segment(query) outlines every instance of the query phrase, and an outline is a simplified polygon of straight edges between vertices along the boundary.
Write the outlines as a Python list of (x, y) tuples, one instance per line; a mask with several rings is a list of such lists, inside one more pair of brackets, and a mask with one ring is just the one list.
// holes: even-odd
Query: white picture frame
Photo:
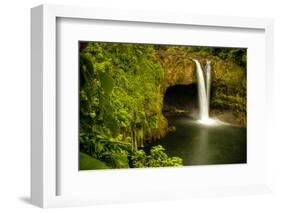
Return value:
[[(213, 185), (204, 185), (200, 188), (200, 183), (194, 183), (194, 187), (188, 186), (179, 187), (175, 185), (167, 183), (167, 188), (163, 189), (158, 185), (149, 195), (144, 192), (137, 193), (137, 188), (135, 194), (132, 189), (111, 193), (106, 188), (107, 194), (90, 195), (82, 191), (78, 194), (62, 194), (58, 193), (59, 184), (62, 184), (59, 175), (62, 169), (63, 164), (59, 165), (60, 154), (57, 143), (59, 133), (57, 129), (58, 113), (57, 109), (59, 103), (57, 94), (60, 82), (57, 77), (58, 63), (57, 58), (58, 40), (58, 23), (59, 19), (78, 20), (94, 20), (119, 22), (117, 27), (129, 22), (133, 23), (152, 24), (159, 27), (164, 26), (172, 28), (178, 26), (194, 26), (205, 28), (233, 30), (256, 30), (263, 33), (264, 51), (261, 55), (264, 67), (261, 71), (261, 75), (265, 75), (267, 79), (257, 78), (266, 85), (259, 90), (265, 95), (260, 101), (264, 102), (260, 108), (262, 112), (264, 106), (271, 107), (273, 102), (270, 93), (272, 87), (273, 71), (273, 21), (269, 19), (264, 19), (233, 17), (223, 17), (181, 14), (169, 14), (149, 11), (127, 11), (107, 9), (66, 6), (42, 5), (31, 9), (31, 51), (32, 61), (31, 65), (32, 81), (31, 95), (32, 99), (31, 107), (32, 113), (31, 124), (31, 200), (33, 204), (44, 208), (55, 207), (97, 204), (101, 203), (134, 202), (149, 200), (182, 199), (190, 197), (222, 195), (247, 194), (270, 192), (271, 182), (271, 177), (269, 161), (265, 162), (260, 168), (254, 168), (258, 174), (263, 174), (261, 178), (251, 184), (250, 181), (239, 181), (235, 183), (217, 183)], [(167, 180), (175, 178), (171, 176), (165, 177), (165, 174), (173, 172), (177, 175), (186, 175), (186, 168), (177, 169), (171, 168), (163, 169), (135, 170), (128, 174), (128, 170), (118, 170), (119, 178), (137, 174), (145, 178), (153, 178), (153, 171)], [(266, 126), (266, 131), (260, 135), (264, 140), (256, 151), (265, 159), (269, 154), (264, 148), (270, 146), (270, 139), (269, 134), (272, 125), (268, 115), (263, 113), (263, 117), (258, 117)], [(194, 170), (193, 179), (200, 178), (201, 168)], [(99, 178), (112, 175), (117, 170), (112, 170), (102, 174)], [(238, 171), (237, 167), (229, 169), (230, 173)], [(95, 178), (100, 173), (92, 173), (90, 178)], [(208, 167), (202, 169), (212, 172), (213, 170)], [(213, 171), (219, 174), (221, 171)], [(73, 158), (78, 158), (74, 154)], [(121, 197), (118, 193), (123, 193)], [(244, 170), (249, 169), (245, 166)], [(256, 101), (252, 99), (252, 103)]]

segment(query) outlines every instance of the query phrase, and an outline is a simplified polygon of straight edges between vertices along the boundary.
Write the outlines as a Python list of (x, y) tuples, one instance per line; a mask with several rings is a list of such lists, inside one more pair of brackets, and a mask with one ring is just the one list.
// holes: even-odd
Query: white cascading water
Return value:
[(210, 102), (209, 104), (210, 100), (210, 92), (211, 86), (210, 88), (211, 84), (211, 62), (209, 61), (208, 60), (205, 68), (206, 70), (206, 80), (207, 84), (206, 82), (207, 93), (208, 109), (208, 118), (209, 116), (209, 110)]
[(214, 120), (210, 119), (209, 116), (209, 104), (210, 96), (211, 72), (211, 65), (210, 61), (207, 61), (205, 69), (206, 74), (204, 76), (204, 72), (199, 61), (194, 59), (193, 61), (196, 63), (196, 68), (198, 87), (199, 109), (199, 122), (203, 124), (210, 124), (214, 123)]

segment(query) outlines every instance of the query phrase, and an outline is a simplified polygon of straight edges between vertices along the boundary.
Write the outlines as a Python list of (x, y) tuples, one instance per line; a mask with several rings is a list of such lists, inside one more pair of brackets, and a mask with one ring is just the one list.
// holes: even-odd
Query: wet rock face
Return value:
[[(159, 85), (160, 93), (159, 95), (162, 100), (162, 105), (155, 111), (159, 116), (157, 128), (152, 131), (147, 139), (148, 142), (162, 138), (170, 131), (176, 131), (173, 127), (169, 126), (168, 121), (165, 116), (170, 114), (195, 118), (198, 116), (198, 101), (196, 69), (196, 65), (192, 59), (198, 59), (203, 66), (206, 65), (207, 57), (211, 64), (211, 86), (210, 109), (210, 116), (217, 117), (223, 121), (237, 125), (246, 125), (246, 69), (230, 61), (224, 60), (216, 56), (209, 55), (205, 57), (198, 55), (192, 55), (183, 51), (175, 50), (159, 50), (157, 53), (157, 58), (164, 70), (164, 77)], [(181, 87), (188, 87), (188, 91), (182, 88), (179, 88), (180, 93), (176, 91), (168, 91), (172, 88)], [(194, 97), (194, 91), (196, 92)]]
[(163, 116), (163, 111), (165, 111), (164, 107), (165, 107), (164, 99), (167, 89), (175, 85), (189, 85), (196, 82), (196, 74), (195, 65), (191, 59), (186, 56), (184, 52), (177, 52), (179, 51), (173, 53), (164, 51), (160, 51), (158, 54), (158, 58), (165, 72), (164, 78), (161, 82), (159, 86), (160, 86), (160, 91), (163, 105), (160, 113), (160, 117), (157, 128), (151, 132), (149, 139), (147, 141), (148, 143), (155, 140), (162, 138), (169, 132), (168, 121), (164, 115)]
[(246, 69), (236, 64), (230, 62), (226, 62), (222, 60), (213, 60), (213, 67), (212, 94), (210, 102), (211, 106), (211, 109), (215, 110), (231, 112), (235, 118), (229, 120), (235, 121), (230, 123), (238, 124), (245, 126), (247, 122), (246, 116), (247, 108), (247, 88)]
[(161, 53), (159, 57), (160, 62), (162, 65), (165, 71), (164, 79), (162, 81), (160, 85), (161, 91), (163, 93), (165, 93), (166, 89), (169, 87), (176, 85), (188, 85), (193, 83), (196, 82), (196, 74), (195, 65), (193, 61), (186, 54), (182, 52), (177, 52), (173, 53), (165, 53)]

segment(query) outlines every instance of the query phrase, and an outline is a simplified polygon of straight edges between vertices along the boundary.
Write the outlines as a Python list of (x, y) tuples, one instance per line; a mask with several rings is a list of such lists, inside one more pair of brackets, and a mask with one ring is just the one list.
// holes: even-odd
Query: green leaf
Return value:
[(80, 158), (79, 160), (80, 170), (84, 170), (101, 169), (109, 169), (111, 168), (106, 165), (106, 164), (101, 161), (94, 158), (88, 155), (81, 152), (80, 152), (79, 156)]
[(101, 85), (104, 91), (105, 92), (109, 94), (111, 93), (114, 87), (114, 79), (113, 81), (112, 77), (105, 73), (101, 73), (100, 76)]

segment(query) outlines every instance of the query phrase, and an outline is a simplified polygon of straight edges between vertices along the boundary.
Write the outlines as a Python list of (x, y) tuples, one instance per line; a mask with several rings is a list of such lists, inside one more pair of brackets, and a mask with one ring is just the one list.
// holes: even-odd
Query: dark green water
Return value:
[(246, 128), (224, 124), (211, 126), (205, 126), (196, 122), (196, 121), (189, 118), (181, 117), (168, 117), (169, 126), (175, 126), (177, 131), (168, 133), (162, 140), (154, 142), (144, 149), (148, 150), (152, 146), (161, 144), (166, 150), (166, 153), (170, 156), (177, 156), (183, 158), (183, 165), (199, 165), (222, 164), (229, 164), (246, 163)]

